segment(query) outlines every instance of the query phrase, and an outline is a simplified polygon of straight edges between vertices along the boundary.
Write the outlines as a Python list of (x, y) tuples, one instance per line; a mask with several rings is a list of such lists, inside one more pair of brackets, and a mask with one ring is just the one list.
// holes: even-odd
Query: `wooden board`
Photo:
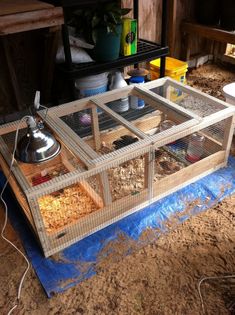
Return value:
[(22, 32), (33, 30), (61, 25), (64, 23), (63, 12), (62, 7), (51, 7), (46, 9), (38, 10), (27, 12), (12, 14), (0, 16), (0, 36)]
[[(13, 175), (11, 175), (9, 179), (9, 183), (12, 189), (17, 200), (22, 208), (25, 215), (27, 219), (35, 234), (37, 235), (37, 231), (34, 222), (29, 205), (23, 192)], [(3, 172), (6, 177), (9, 175), (9, 168), (3, 157), (0, 154), (0, 162), (1, 168)]]
[(221, 42), (233, 44), (235, 44), (235, 33), (221, 29), (207, 26), (199, 24), (187, 22), (183, 22), (185, 23), (182, 23), (182, 31), (186, 33), (196, 35), (207, 38), (211, 40), (215, 40)]
[[(54, 235), (51, 235), (51, 249), (45, 253), (46, 257), (51, 255), (82, 239), (111, 224), (149, 205), (148, 192), (146, 188), (132, 199), (128, 196), (114, 202), (112, 205), (92, 214), (88, 217), (83, 218), (79, 222), (64, 229)], [(212, 157), (208, 157), (205, 161), (201, 161), (197, 162), (201, 173), (196, 173), (192, 164), (185, 173), (186, 168), (179, 172), (179, 176), (171, 175), (165, 178), (161, 181), (161, 185), (159, 188), (159, 183), (154, 183), (154, 195), (152, 202), (157, 200), (189, 184), (194, 181), (195, 175), (198, 179), (225, 165), (224, 162), (225, 151), (221, 151)], [(79, 230), (79, 234), (75, 232)]]
[[(139, 23), (138, 32), (138, 36), (139, 38), (143, 38), (154, 42), (158, 42), (159, 43), (161, 39), (161, 32), (162, 10), (162, 2), (161, 0), (157, 0), (151, 1), (146, 2), (146, 0), (140, 0), (138, 1), (139, 5), (139, 12), (138, 25)], [(133, 5), (134, 1), (132, 0), (122, 0), (122, 6), (126, 8), (133, 8)], [(133, 9), (127, 16), (129, 17), (133, 17)]]
[[(153, 129), (157, 127), (161, 121), (162, 119), (162, 114), (160, 111), (156, 111), (152, 113), (134, 121), (132, 121), (132, 124), (139, 129), (147, 134), (148, 131)], [(113, 128), (111, 131), (107, 130), (100, 132), (100, 142), (110, 143), (124, 135), (133, 135), (133, 133), (124, 127), (120, 126), (121, 127)], [(96, 148), (93, 137), (88, 137), (86, 141), (86, 143), (90, 145), (91, 147), (95, 149)]]
[(121, 116), (119, 115), (101, 102), (97, 99), (93, 98), (91, 101), (106, 113), (112, 118), (122, 125), (124, 126), (130, 131), (141, 139), (145, 139), (147, 137), (142, 131), (138, 129), (133, 125)]
[(159, 196), (174, 189), (178, 189), (182, 188), (185, 184), (187, 182), (209, 170), (212, 172), (217, 166), (222, 164), (225, 160), (225, 152), (226, 151), (222, 150), (218, 152), (193, 164), (192, 164), (187, 167), (180, 170), (176, 173), (168, 176), (154, 183), (154, 189), (153, 193), (154, 197)]
[(51, 8), (54, 6), (47, 3), (41, 1), (33, 0), (1, 0), (0, 3), (0, 16), (11, 14), (20, 13), (25, 12), (38, 10)]

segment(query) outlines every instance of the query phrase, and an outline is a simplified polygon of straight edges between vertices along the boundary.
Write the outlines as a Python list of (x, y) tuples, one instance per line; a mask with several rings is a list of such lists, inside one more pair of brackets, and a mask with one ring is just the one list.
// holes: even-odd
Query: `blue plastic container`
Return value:
[[(135, 109), (142, 109), (145, 105), (145, 104), (144, 100), (139, 98), (135, 96), (130, 96), (129, 98), (130, 108)], [(145, 81), (144, 77), (140, 76), (134, 76), (129, 79), (129, 85), (136, 84), (140, 84), (145, 82)]]

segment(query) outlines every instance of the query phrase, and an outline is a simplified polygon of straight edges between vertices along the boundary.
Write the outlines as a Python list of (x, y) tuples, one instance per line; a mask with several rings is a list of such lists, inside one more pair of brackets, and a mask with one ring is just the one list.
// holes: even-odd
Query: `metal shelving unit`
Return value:
[(168, 47), (162, 47), (155, 43), (140, 39), (138, 40), (137, 53), (134, 55), (120, 57), (116, 60), (107, 62), (99, 63), (95, 62), (93, 63), (69, 64), (71, 65), (65, 64), (59, 65), (59, 69), (66, 74), (75, 78), (86, 76), (87, 74), (91, 75), (99, 73), (117, 68), (124, 67), (128, 65), (135, 64), (140, 62), (147, 61), (164, 56), (168, 55)]
[[(68, 10), (72, 11), (73, 7), (79, 8), (91, 5), (98, 2), (107, 2), (111, 0), (97, 0), (99, 1), (91, 0), (61, 0), (56, 2), (56, 5), (62, 6), (64, 13), (65, 23), (62, 27), (62, 32), (66, 63), (58, 65), (57, 70), (66, 78), (70, 85), (71, 100), (76, 98), (74, 83), (74, 80), (81, 77), (100, 73), (108, 70), (112, 70), (116, 68), (122, 68), (133, 64), (136, 65), (141, 62), (148, 61), (158, 58), (161, 58), (160, 77), (163, 77), (165, 73), (165, 58), (169, 51), (166, 38), (167, 30), (167, 0), (162, 0), (162, 16), (161, 39), (161, 43), (156, 43), (150, 42), (144, 39), (138, 39), (138, 51), (135, 55), (127, 56), (121, 56), (116, 60), (113, 61), (100, 63), (96, 62), (92, 63), (74, 64), (72, 62), (69, 40), (68, 28), (66, 22), (67, 22)], [(139, 11), (139, 5), (138, 0), (133, 0), (133, 10), (134, 16), (138, 21)], [(49, 0), (54, 4), (55, 2)]]

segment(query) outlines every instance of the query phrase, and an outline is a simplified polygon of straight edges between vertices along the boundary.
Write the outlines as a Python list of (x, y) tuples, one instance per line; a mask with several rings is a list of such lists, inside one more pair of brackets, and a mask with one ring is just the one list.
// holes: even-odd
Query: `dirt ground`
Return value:
[[(187, 80), (188, 84), (202, 91), (220, 99), (225, 100), (222, 91), (223, 86), (232, 82), (235, 82), (235, 69), (232, 64), (229, 72), (228, 67), (210, 64), (200, 67), (197, 69), (190, 71), (187, 76)], [(231, 71), (231, 67), (232, 69), (234, 71)]]
[[(13, 314), (26, 315), (39, 315), (43, 314), (58, 315), (76, 314), (91, 315), (192, 315), (203, 314), (197, 289), (198, 281), (204, 276), (235, 274), (235, 194), (207, 211), (191, 218), (182, 224), (176, 226), (170, 224), (168, 233), (160, 235), (159, 239), (130, 255), (104, 264), (99, 266), (97, 275), (70, 289), (64, 293), (56, 295), (52, 299), (47, 299), (32, 268), (24, 281), (21, 304)], [(25, 265), (23, 259), (7, 244), (1, 240), (0, 245), (1, 266), (0, 271), (0, 314), (6, 314), (16, 297), (18, 284)], [(202, 293), (207, 314), (220, 315), (233, 314), (229, 311), (230, 303), (235, 300), (235, 279), (223, 281), (208, 281), (202, 285)], [(214, 66), (209, 65), (190, 72), (188, 80), (189, 84), (199, 88), (214, 96), (221, 97), (221, 89), (223, 85), (235, 80), (235, 74)], [(7, 225), (7, 235), (14, 243), (22, 248), (20, 241), (10, 225)], [(0, 222), (3, 223), (3, 211), (0, 211)]]

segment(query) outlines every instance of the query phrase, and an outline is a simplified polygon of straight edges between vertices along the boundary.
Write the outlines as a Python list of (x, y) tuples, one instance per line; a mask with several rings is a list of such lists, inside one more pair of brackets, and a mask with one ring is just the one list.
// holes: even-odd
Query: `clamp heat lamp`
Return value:
[[(28, 116), (26, 122), (28, 127), (27, 132), (19, 141), (17, 145), (16, 153), (16, 157), (21, 161), (25, 163), (40, 163), (48, 160), (53, 158), (59, 154), (61, 147), (58, 141), (49, 132), (45, 130), (41, 127), (39, 128), (38, 124), (33, 116)], [(34, 104), (36, 109), (40, 107), (39, 102), (40, 95), (37, 91), (35, 98)]]

